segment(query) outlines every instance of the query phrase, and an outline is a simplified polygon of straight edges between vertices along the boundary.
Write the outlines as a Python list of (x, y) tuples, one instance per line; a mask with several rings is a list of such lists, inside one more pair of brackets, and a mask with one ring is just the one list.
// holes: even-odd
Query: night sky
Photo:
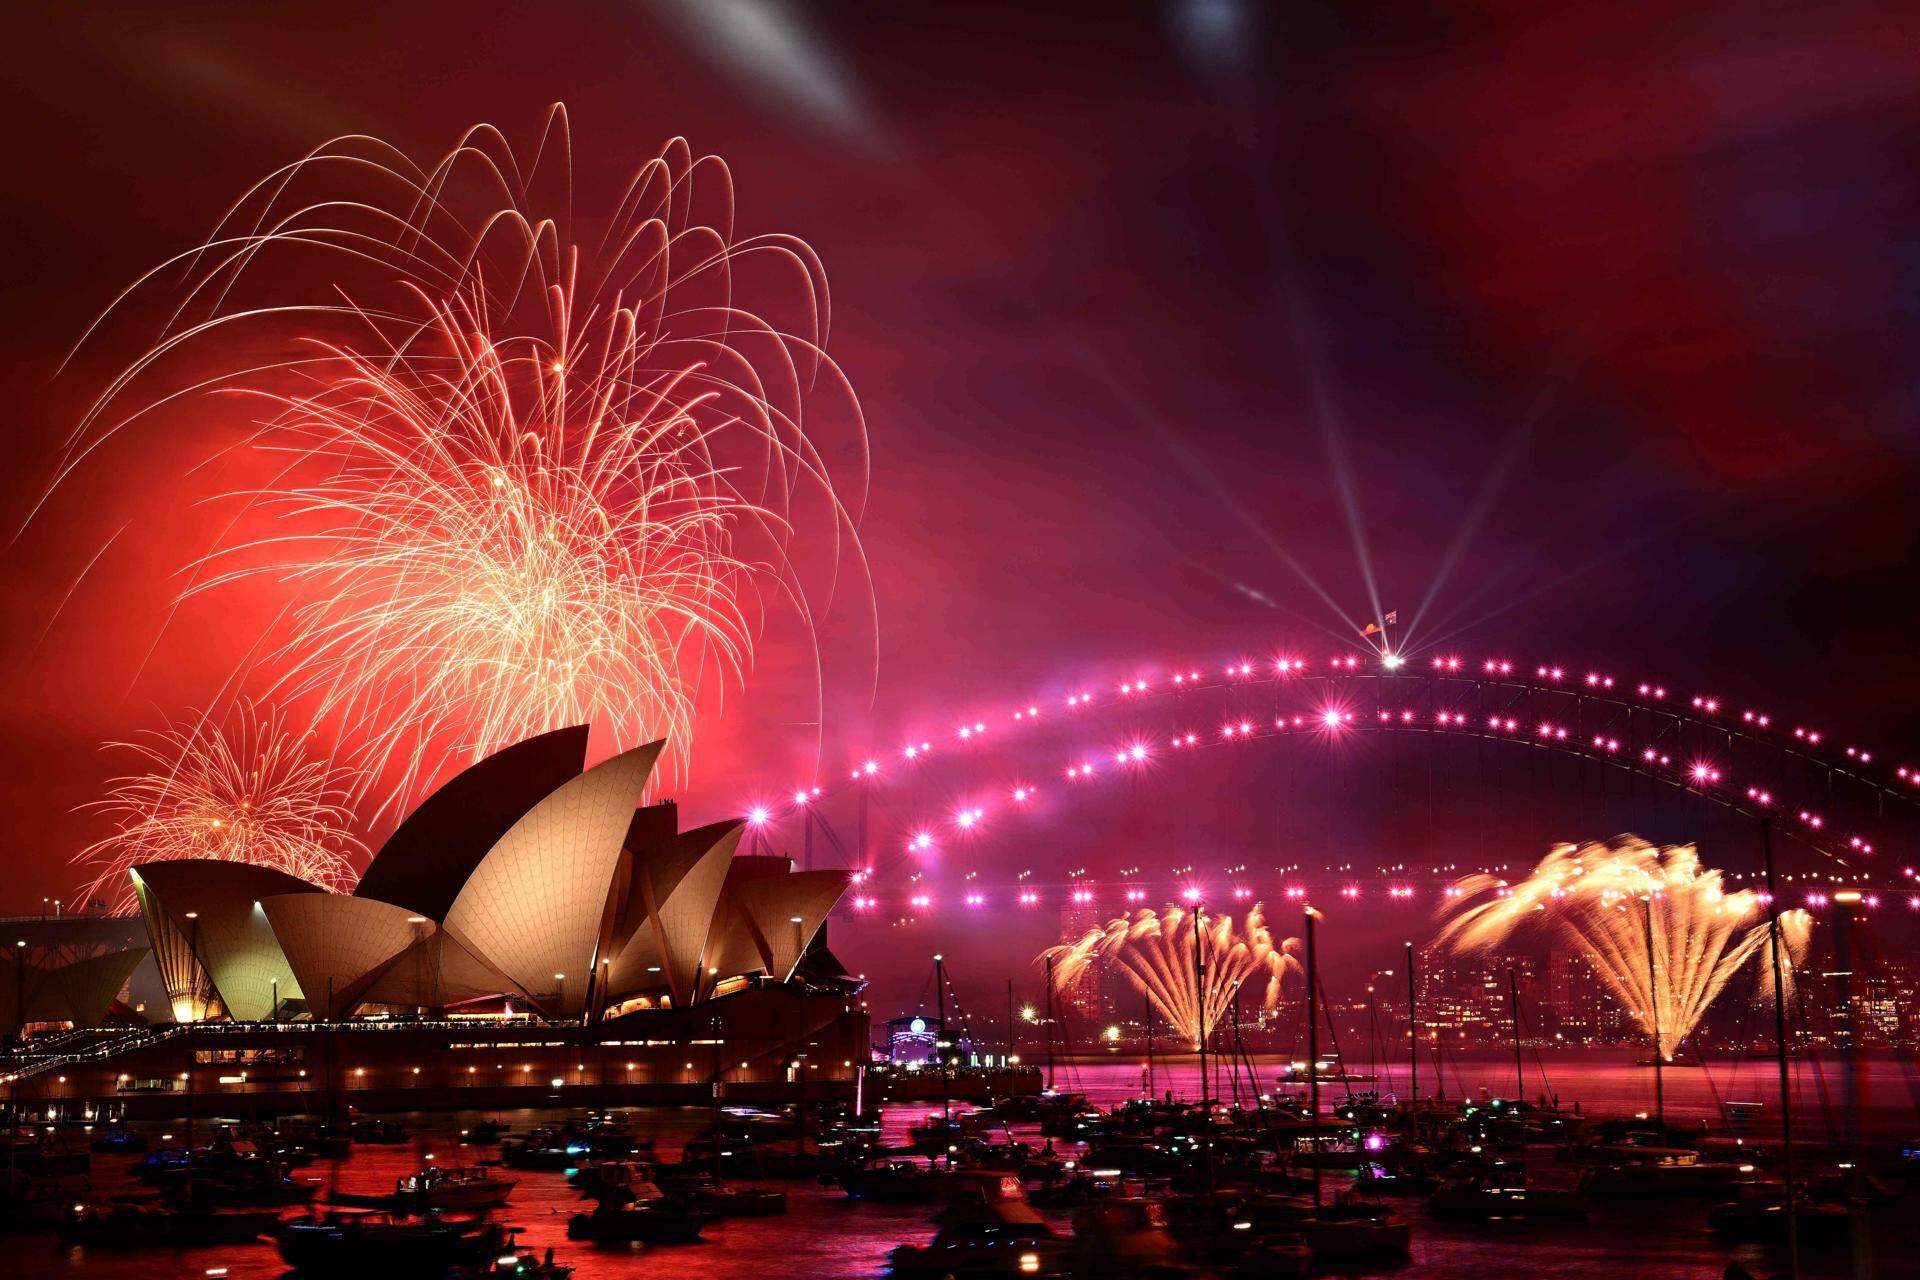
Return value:
[[(880, 642), (851, 591), (828, 624), (823, 775), (971, 713), (1155, 662), (1339, 649), (1378, 608), (1398, 610), (1407, 647), (1584, 662), (1760, 702), (1887, 751), (1919, 747), (1911, 640), (1920, 444), (1911, 367), (1920, 327), (1920, 20), (1900, 5), (1704, 6), (1666, 23), (1630, 6), (1271, 6), (1214, 0), (1040, 13), (1051, 7), (676, 2), (612, 7), (421, 4), (349, 16), (336, 6), (47, 5), (17, 19), (6, 98), (6, 510), (19, 528), (84, 405), (132, 353), (106, 344), (59, 365), (90, 321), (141, 271), (201, 239), (248, 183), (331, 136), (362, 131), (431, 157), (481, 119), (529, 141), (547, 104), (564, 100), (574, 121), (577, 203), (601, 201), (674, 134), (733, 166), (743, 230), (795, 233), (823, 257), (834, 289), (831, 349), (857, 387), (872, 437), (872, 492), (863, 523)], [(1, 754), (10, 795), (3, 910), (31, 910), (76, 882), (67, 858), (100, 831), (83, 807), (113, 766), (97, 747), (214, 698), (271, 599), (168, 611), (178, 568), (208, 537), (203, 461), (232, 428), (187, 416), (103, 452), (6, 548)], [(789, 789), (815, 772), (814, 708), (792, 633), (775, 623), (749, 685), (704, 724), (684, 802), (698, 820)], [(1260, 857), (1266, 832), (1221, 783), (1196, 801), (1168, 780), (1060, 845), (983, 847), (983, 867)], [(1529, 861), (1545, 838), (1611, 835), (1575, 813), (1507, 834)], [(1385, 815), (1341, 830), (1360, 845), (1406, 838)], [(890, 935), (863, 925), (841, 948), (865, 968)], [(123, 525), (125, 532), (60, 608), (83, 565)], [(1272, 778), (1247, 777), (1241, 792), (1277, 804)]]

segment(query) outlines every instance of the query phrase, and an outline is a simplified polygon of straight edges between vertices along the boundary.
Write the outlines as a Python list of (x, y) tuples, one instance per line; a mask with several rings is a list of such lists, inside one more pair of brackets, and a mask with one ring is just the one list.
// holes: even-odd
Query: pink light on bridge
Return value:
[(769, 821), (771, 815), (768, 809), (763, 806), (757, 806), (750, 810), (749, 821), (752, 825), (763, 825)]
[(1036, 905), (1039, 901), (1039, 895), (1032, 891), (1024, 891), (1019, 894), (1018, 900), (1022, 906), (1031, 906)]

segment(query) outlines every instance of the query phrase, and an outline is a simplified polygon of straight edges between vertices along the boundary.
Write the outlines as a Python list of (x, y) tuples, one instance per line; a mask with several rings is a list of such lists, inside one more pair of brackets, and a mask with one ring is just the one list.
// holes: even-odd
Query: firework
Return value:
[[(1095, 964), (1106, 964), (1122, 972), (1178, 1034), (1197, 1046), (1203, 1029), (1215, 1028), (1239, 991), (1248, 986), (1262, 1009), (1276, 1008), (1281, 998), (1284, 978), (1300, 970), (1297, 938), (1275, 941), (1257, 904), (1246, 915), (1244, 931), (1236, 930), (1232, 916), (1222, 914), (1203, 920), (1195, 913), (1173, 905), (1158, 913), (1149, 908), (1109, 922), (1105, 928), (1091, 930), (1076, 942), (1052, 948), (1042, 957), (1053, 957), (1055, 987), (1064, 990), (1076, 984)], [(1199, 955), (1205, 970), (1204, 990), (1195, 969), (1195, 929), (1200, 935)]]
[(139, 770), (111, 780), (104, 797), (87, 806), (110, 817), (115, 830), (74, 857), (93, 876), (78, 897), (81, 902), (100, 900), (119, 912), (135, 909), (128, 869), (146, 862), (181, 859), (238, 861), (271, 868), (335, 892), (350, 892), (357, 878), (354, 859), (366, 850), (348, 831), (354, 818), (349, 802), (356, 776), (308, 753), (306, 737), (287, 730), (282, 714), (243, 701), (225, 727), (206, 717), (174, 723), (132, 741), (107, 744), (107, 749), (132, 754)]
[[(589, 720), (610, 728), (616, 749), (664, 736), (684, 766), (703, 678), (741, 682), (770, 604), (794, 607), (810, 637), (850, 548), (866, 471), (865, 432), (852, 391), (823, 350), (829, 311), (823, 269), (805, 244), (782, 235), (735, 239), (731, 175), (677, 139), (638, 171), (608, 222), (577, 238), (571, 220), (570, 141), (564, 112), (555, 108), (531, 163), (522, 165), (498, 133), (479, 126), (429, 169), (368, 138), (338, 139), (258, 185), (181, 267), (189, 277), (169, 332), (97, 405), (75, 445), (84, 452), (152, 407), (119, 418), (112, 410), (159, 367), (212, 347), (218, 372), (192, 388), (245, 396), (259, 410), (245, 444), (272, 467), (272, 482), (244, 490), (240, 532), (194, 565), (189, 596), (252, 581), (291, 596), (264, 650), (274, 696), (313, 706), (389, 790), (375, 810), (403, 802), (429, 784), (449, 749), (474, 759), (538, 732)], [(796, 303), (782, 324), (736, 299), (753, 284)], [(823, 529), (804, 568), (794, 546), (801, 527)], [(820, 443), (822, 414), (837, 432), (831, 459)]]
[[(1557, 845), (1522, 883), (1511, 885), (1482, 874), (1459, 882), (1461, 906), (1440, 932), (1441, 943), (1463, 950), (1483, 950), (1502, 943), (1519, 930), (1536, 925), (1554, 930), (1587, 956), (1617, 1001), (1651, 1035), (1657, 1025), (1660, 1053), (1670, 1059), (1735, 975), (1758, 956), (1761, 994), (1771, 994), (1771, 966), (1765, 960), (1769, 935), (1762, 896), (1754, 890), (1726, 891), (1720, 872), (1703, 867), (1695, 850), (1687, 846), (1657, 847), (1629, 836), (1616, 844)], [(1811, 919), (1805, 911), (1781, 912), (1784, 971), (1788, 981), (1807, 950)]]

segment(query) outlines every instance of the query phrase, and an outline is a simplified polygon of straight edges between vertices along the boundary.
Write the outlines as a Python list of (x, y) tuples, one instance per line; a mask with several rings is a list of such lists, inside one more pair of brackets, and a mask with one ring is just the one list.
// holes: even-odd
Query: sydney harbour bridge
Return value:
[[(1226, 766), (1227, 753), (1270, 753), (1292, 769), (1309, 770), (1365, 739), (1372, 759), (1425, 757), (1426, 767), (1463, 793), (1550, 788), (1586, 809), (1622, 803), (1642, 812), (1667, 811), (1752, 848), (1751, 868), (1736, 860), (1727, 873), (1736, 880), (1758, 875), (1763, 841), (1779, 853), (1782, 904), (1821, 908), (1835, 889), (1859, 890), (1865, 908), (1920, 909), (1920, 888), (1907, 861), (1920, 811), (1920, 771), (1830, 725), (1795, 718), (1730, 690), (1693, 690), (1604, 667), (1446, 651), (1406, 655), (1362, 645), (1341, 653), (1323, 646), (1260, 659), (1141, 665), (1129, 674), (967, 708), (886, 750), (849, 751), (827, 776), (769, 790), (751, 806), (749, 844), (789, 852), (805, 865), (849, 868), (857, 880), (845, 911), (908, 916), (973, 909), (1037, 908), (1068, 903), (1118, 908), (1151, 901), (1315, 898), (1429, 906), (1467, 871), (1503, 870), (1534, 850), (1505, 848), (1489, 866), (1400, 864), (1388, 870), (1345, 868), (1330, 848), (1283, 867), (1130, 868), (1124, 876), (1048, 864), (1040, 850), (1018, 874), (947, 858), (990, 829), (1014, 828), (1042, 808), (1092, 811), (1126, 801), (1120, 789), (1151, 772), (1154, 785), (1177, 794), (1184, 778)], [(1342, 801), (1324, 784), (1308, 804), (1335, 806)]]

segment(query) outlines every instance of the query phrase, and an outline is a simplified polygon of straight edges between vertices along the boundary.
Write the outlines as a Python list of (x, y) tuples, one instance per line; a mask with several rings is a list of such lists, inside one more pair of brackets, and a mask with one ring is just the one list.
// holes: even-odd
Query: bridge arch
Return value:
[[(1442, 746), (1524, 748), (1579, 761), (1604, 781), (1689, 796), (1766, 826), (1771, 837), (1814, 854), (1830, 878), (1920, 903), (1920, 885), (1899, 862), (1920, 835), (1920, 770), (1889, 762), (1880, 752), (1716, 695), (1612, 675), (1596, 668), (1443, 653), (1404, 660), (1371, 650), (1323, 657), (1147, 668), (1120, 680), (1089, 681), (1030, 700), (1009, 699), (879, 754), (851, 757), (845, 770), (757, 807), (753, 843), (827, 856), (864, 874), (850, 902), (877, 906), (884, 891), (917, 899), (902, 883), (900, 855), (928, 836), (929, 823), (897, 812), (920, 791), (991, 789), (979, 780), (1011, 751), (1058, 762), (1051, 775), (1001, 783), (1007, 792), (971, 820), (998, 821), (1043, 789), (1097, 789), (1106, 778), (1146, 763), (1259, 744), (1322, 742), (1348, 735), (1378, 735)], [(1043, 877), (993, 889), (1034, 900), (1087, 891), (1088, 880)], [(967, 811), (939, 819), (967, 824)], [(1001, 763), (1002, 780), (1020, 776)]]

